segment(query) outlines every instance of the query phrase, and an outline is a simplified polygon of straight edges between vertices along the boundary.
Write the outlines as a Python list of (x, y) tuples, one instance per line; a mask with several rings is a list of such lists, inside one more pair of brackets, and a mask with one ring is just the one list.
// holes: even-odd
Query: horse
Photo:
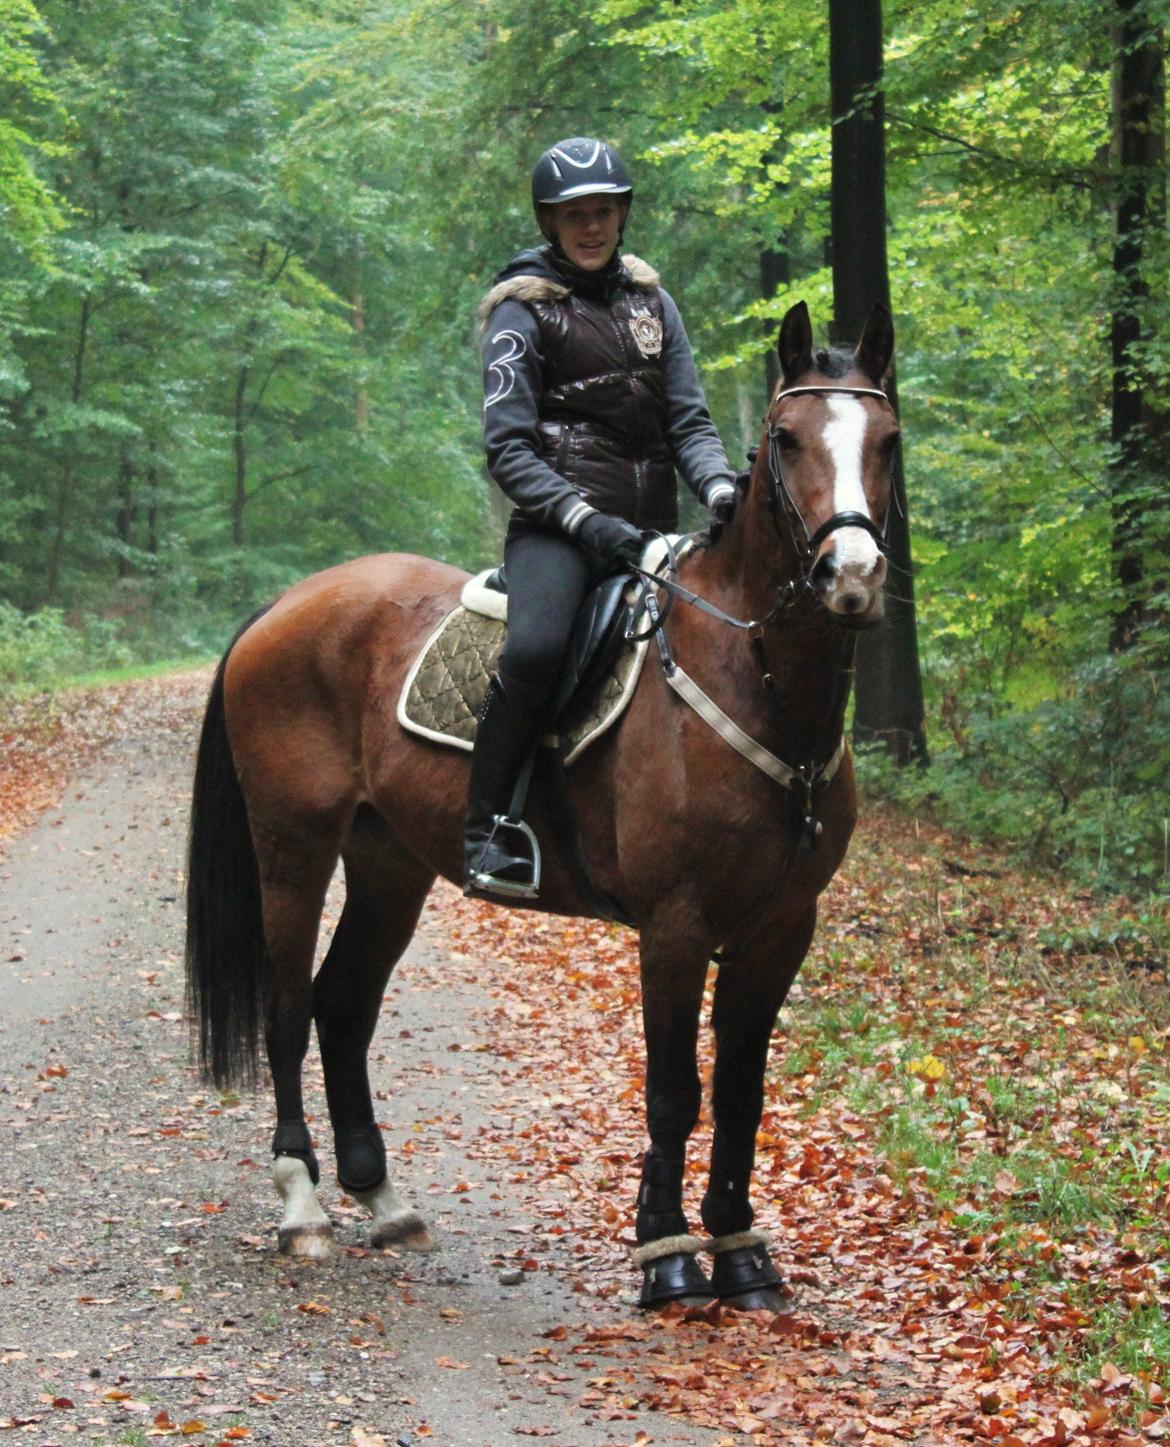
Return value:
[[(772, 1028), (813, 938), (818, 898), (842, 862), (857, 816), (854, 774), (843, 731), (857, 633), (882, 621), (886, 561), (881, 547), (898, 425), (882, 386), (895, 344), (889, 312), (875, 306), (855, 349), (815, 350), (809, 314), (802, 301), (785, 313), (777, 342), (780, 370), (750, 474), (740, 476), (735, 515), (697, 538), (670, 585), (682, 603), (659, 610), (661, 667), (652, 649), (622, 721), (585, 751), (566, 775), (593, 895), (550, 840), (547, 811), (536, 789), (529, 816), (545, 855), (538, 910), (564, 915), (594, 915), (596, 898), (618, 899), (639, 932), (647, 1137), (636, 1204), (635, 1268), (642, 1271), (641, 1307), (721, 1301), (745, 1309), (787, 1310), (787, 1292), (755, 1221), (749, 1193)], [(457, 603), (467, 574), (435, 560), (396, 554), (351, 560), (300, 582), (239, 630), (220, 663), (209, 697), (197, 755), (188, 866), (187, 986), (203, 1072), (220, 1086), (255, 1078), (262, 1033), (275, 1097), (274, 1181), (283, 1203), (279, 1251), (317, 1259), (337, 1249), (316, 1192), (320, 1172), (303, 1111), (301, 1069), (315, 1021), (340, 1186), (370, 1212), (373, 1245), (428, 1249), (435, 1245), (424, 1219), (395, 1193), (371, 1100), (367, 1058), (384, 992), (437, 875), (460, 884), (468, 756), (403, 730), (394, 705), (421, 645)], [(714, 995), (713, 1141), (699, 1236), (691, 1231), (682, 1204), (685, 1150), (702, 1102), (696, 1047), (702, 998), (711, 960), (719, 960)], [(339, 859), (344, 866), (345, 909), (315, 977), (315, 950), (326, 891)]]

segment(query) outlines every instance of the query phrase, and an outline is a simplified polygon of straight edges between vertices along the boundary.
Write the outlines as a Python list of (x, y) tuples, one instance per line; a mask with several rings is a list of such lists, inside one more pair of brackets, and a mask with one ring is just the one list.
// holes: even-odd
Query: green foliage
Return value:
[[(1170, 894), (1170, 800), (1164, 783), (1170, 774), (1170, 698), (1141, 657), (1106, 657), (1073, 670), (1060, 695), (1007, 707), (993, 694), (986, 700), (971, 700), (964, 717), (951, 716), (952, 737), (938, 739), (928, 768), (898, 772), (877, 751), (862, 754), (862, 785), (876, 796), (893, 797), (912, 809), (942, 812), (956, 827), (1014, 850), (1030, 862), (1065, 870), (1083, 882), (1105, 889)], [(1054, 680), (1037, 681), (1037, 692)]]
[[(156, 655), (220, 646), (240, 617), (304, 573), (362, 552), (401, 548), (476, 566), (499, 552), (500, 513), (482, 479), (474, 309), (507, 255), (536, 238), (525, 184), (533, 158), (555, 136), (602, 131), (623, 149), (638, 180), (625, 245), (650, 259), (680, 302), (730, 455), (757, 441), (766, 354), (784, 308), (803, 297), (823, 327), (833, 309), (828, 244), (831, 135), (825, 6), (812, 0), (589, 0), (500, 0), (438, 9), (417, 0), (207, 0), (0, 0), (0, 212), (0, 596), (30, 615), (47, 606), (105, 620), (134, 648)], [(1170, 646), (1164, 458), (1170, 458), (1170, 250), (1163, 215), (1149, 221), (1139, 302), (1113, 278), (1114, 203), (1127, 182), (1110, 150), (1113, 41), (1108, 7), (928, 0), (885, 8), (888, 234), (932, 773), (896, 785), (992, 836), (1014, 838), (1104, 886), (1162, 887), (1167, 720), (1160, 700)], [(1147, 390), (1152, 462), (1123, 476), (1109, 435), (1110, 323), (1119, 305), (1140, 307), (1142, 335), (1127, 359)], [(1150, 598), (1140, 661), (1107, 663), (1117, 506), (1139, 518)], [(1170, 0), (1146, 0), (1139, 11), (1152, 27), (1170, 24)], [(774, 295), (761, 288), (762, 252), (783, 259)], [(1122, 720), (1125, 748), (1093, 732)]]
[(0, 697), (17, 692), (54, 686), (84, 670), (117, 667), (130, 662), (131, 651), (117, 635), (116, 629), (105, 620), (89, 620), (84, 628), (72, 627), (59, 610), (47, 609), (25, 615), (10, 605), (0, 601)]

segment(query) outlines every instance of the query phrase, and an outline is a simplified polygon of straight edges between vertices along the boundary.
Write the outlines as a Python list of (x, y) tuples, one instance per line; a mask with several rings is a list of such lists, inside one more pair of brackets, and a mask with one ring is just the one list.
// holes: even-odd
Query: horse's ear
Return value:
[(807, 305), (802, 300), (791, 307), (783, 317), (777, 345), (777, 349), (783, 380), (789, 384), (813, 368), (813, 335)]
[(894, 332), (891, 314), (881, 302), (875, 302), (854, 353), (855, 360), (859, 368), (877, 385), (881, 385), (887, 374), (894, 352)]

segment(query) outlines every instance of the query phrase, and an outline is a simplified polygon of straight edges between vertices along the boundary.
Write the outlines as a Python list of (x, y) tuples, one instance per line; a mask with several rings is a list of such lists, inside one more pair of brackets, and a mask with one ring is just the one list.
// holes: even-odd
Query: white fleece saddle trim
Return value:
[(468, 579), (460, 593), (460, 605), (469, 611), (502, 621), (507, 621), (507, 594), (487, 585), (487, 580), (497, 572), (497, 568), (488, 568)]

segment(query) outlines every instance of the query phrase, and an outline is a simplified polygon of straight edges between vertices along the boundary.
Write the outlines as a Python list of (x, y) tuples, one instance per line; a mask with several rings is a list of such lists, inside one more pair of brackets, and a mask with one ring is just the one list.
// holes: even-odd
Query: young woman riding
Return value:
[(484, 445), (489, 472), (515, 506), (504, 543), (509, 612), (507, 638), (480, 715), (471, 766), (465, 853), (465, 890), (475, 894), (532, 897), (537, 892), (531, 836), (508, 812), (520, 770), (544, 721), (541, 714), (557, 681), (576, 613), (593, 582), (641, 558), (644, 530), (671, 531), (677, 526), (677, 471), (717, 519), (729, 520), (736, 502), (735, 475), (711, 419), (679, 311), (648, 264), (618, 251), (632, 197), (633, 185), (618, 152), (601, 140), (579, 137), (562, 140), (541, 155), (532, 174), (533, 206), (546, 245), (519, 252), (499, 274), (483, 305)]

